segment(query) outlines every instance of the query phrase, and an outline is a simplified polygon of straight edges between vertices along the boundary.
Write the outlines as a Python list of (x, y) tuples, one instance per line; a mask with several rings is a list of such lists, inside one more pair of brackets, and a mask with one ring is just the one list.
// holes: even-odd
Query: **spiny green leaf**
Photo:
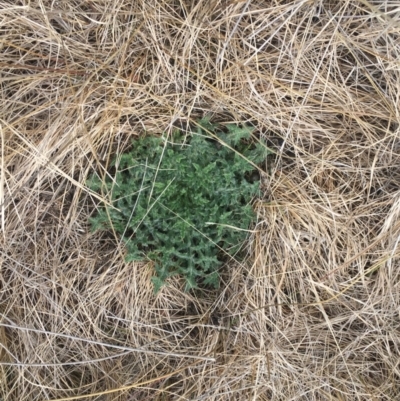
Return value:
[[(116, 157), (114, 164), (117, 170), (113, 177), (106, 176), (104, 183), (95, 175), (88, 180), (89, 187), (98, 192), (105, 189), (110, 193), (110, 199), (119, 210), (105, 206), (90, 220), (93, 229), (113, 229), (125, 237), (128, 261), (150, 259), (154, 261), (155, 275), (152, 280), (155, 290), (159, 290), (167, 278), (177, 274), (185, 277), (187, 290), (203, 285), (219, 286), (218, 271), (224, 259), (223, 248), (226, 254), (233, 255), (240, 249), (247, 235), (247, 230), (256, 217), (250, 205), (259, 188), (259, 182), (251, 183), (245, 177), (267, 156), (266, 147), (262, 144), (252, 145), (251, 140), (252, 128), (229, 125), (225, 128), (213, 124), (208, 117), (200, 120), (197, 132), (185, 137), (176, 132), (169, 138), (142, 137), (134, 142), (131, 152)], [(214, 136), (221, 138), (222, 142), (234, 147), (235, 151), (217, 143)], [(210, 138), (209, 131), (215, 135)]]

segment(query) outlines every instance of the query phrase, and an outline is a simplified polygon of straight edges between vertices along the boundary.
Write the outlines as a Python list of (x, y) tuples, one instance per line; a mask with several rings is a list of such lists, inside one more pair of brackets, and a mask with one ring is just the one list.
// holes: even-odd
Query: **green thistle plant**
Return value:
[[(229, 125), (225, 131), (203, 119), (195, 132), (185, 139), (177, 132), (170, 138), (143, 137), (133, 142), (133, 150), (116, 158), (112, 165), (117, 169), (113, 179), (107, 177), (104, 182), (95, 175), (87, 182), (91, 189), (109, 194), (113, 207), (102, 207), (96, 216), (90, 219), (93, 230), (107, 230), (111, 228), (123, 238), (127, 251), (126, 261), (151, 259), (155, 264), (155, 275), (152, 279), (157, 292), (168, 277), (178, 274), (186, 279), (186, 291), (201, 285), (219, 286), (218, 270), (225, 254), (232, 256), (237, 254), (246, 238), (248, 228), (256, 217), (250, 203), (259, 190), (259, 181), (250, 182), (247, 177), (255, 170), (255, 166), (265, 159), (269, 150), (263, 145), (250, 143), (251, 128)], [(217, 140), (223, 143), (222, 147)]]

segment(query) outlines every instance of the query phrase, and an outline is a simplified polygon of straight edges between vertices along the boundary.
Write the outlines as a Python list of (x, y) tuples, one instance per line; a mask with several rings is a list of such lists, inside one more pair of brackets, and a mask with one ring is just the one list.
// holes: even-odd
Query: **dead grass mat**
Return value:
[[(0, 398), (4, 400), (363, 400), (395, 400), (400, 393), (399, 240), (400, 230), (399, 149), (400, 30), (398, 2), (363, 0), (333, 1), (188, 1), (160, 0), (0, 1), (0, 129), (1, 151), (0, 202), (1, 206), (0, 269)], [(254, 202), (259, 220), (248, 242), (248, 263), (225, 266), (221, 290), (201, 296), (182, 292), (182, 281), (176, 278), (155, 297), (150, 281), (152, 265), (125, 264), (121, 243), (106, 233), (90, 234), (88, 220), (99, 200), (85, 188), (85, 179), (94, 169), (104, 174), (113, 156), (130, 146), (131, 140), (145, 131), (157, 134), (177, 126), (187, 130), (189, 123), (206, 114), (221, 122), (248, 122), (257, 127), (256, 134), (274, 141), (278, 154), (262, 176), (263, 196)]]

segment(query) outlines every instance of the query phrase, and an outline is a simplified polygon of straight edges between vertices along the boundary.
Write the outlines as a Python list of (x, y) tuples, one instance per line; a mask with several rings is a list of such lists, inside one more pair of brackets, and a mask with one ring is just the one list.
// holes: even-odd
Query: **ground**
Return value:
[[(0, 123), (1, 157), (0, 196), (0, 398), (6, 400), (340, 400), (394, 400), (400, 392), (400, 288), (398, 243), (400, 231), (400, 98), (400, 27), (398, 2), (369, 0), (323, 1), (138, 0), (0, 1)], [(151, 284), (153, 263), (126, 263), (123, 243), (110, 232), (91, 232), (88, 220), (106, 198), (90, 191), (85, 182), (94, 171), (105, 175), (114, 156), (128, 149), (139, 135), (161, 135), (179, 127), (183, 132), (204, 115), (221, 124), (246, 123), (255, 127), (254, 135), (274, 147), (275, 157), (261, 166), (262, 193), (253, 202), (258, 221), (248, 234), (246, 262), (232, 261), (224, 265), (220, 290), (184, 293), (184, 282), (176, 276), (156, 295)]]

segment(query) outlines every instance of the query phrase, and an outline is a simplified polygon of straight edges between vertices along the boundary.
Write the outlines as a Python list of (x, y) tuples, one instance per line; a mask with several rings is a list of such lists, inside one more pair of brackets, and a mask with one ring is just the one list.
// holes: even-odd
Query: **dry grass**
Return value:
[[(400, 273), (399, 266), (400, 206), (400, 10), (398, 1), (350, 0), (243, 1), (217, 0), (128, 0), (0, 1), (0, 129), (1, 151), (0, 399), (7, 400), (282, 400), (389, 400), (400, 399)], [(176, 125), (183, 127), (207, 113), (218, 121), (251, 121), (259, 134), (279, 143), (278, 157), (263, 178), (264, 197), (256, 202), (258, 224), (249, 244), (249, 264), (226, 266), (221, 290), (201, 298), (181, 292), (182, 282), (176, 278), (155, 297), (150, 283), (151, 265), (124, 264), (122, 248), (111, 235), (89, 233), (87, 221), (97, 202), (83, 184), (92, 170), (104, 171), (114, 154), (123, 151), (143, 130), (159, 133)]]

